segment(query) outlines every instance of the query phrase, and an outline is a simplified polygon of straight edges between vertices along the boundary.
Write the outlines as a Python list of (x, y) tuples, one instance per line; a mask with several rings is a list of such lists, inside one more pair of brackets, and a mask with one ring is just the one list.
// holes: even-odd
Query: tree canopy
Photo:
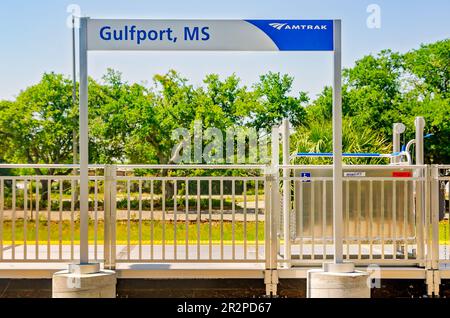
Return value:
[[(261, 76), (253, 86), (244, 86), (235, 74), (222, 79), (216, 73), (205, 76), (202, 86), (194, 86), (178, 72), (171, 70), (164, 74), (154, 76), (151, 85), (125, 82), (118, 71), (108, 70), (100, 82), (89, 78), (89, 97), (90, 163), (168, 163), (171, 158), (171, 151), (176, 142), (170, 138), (174, 129), (183, 127), (193, 131), (195, 120), (201, 120), (204, 129), (213, 126), (224, 132), (230, 126), (254, 128), (258, 130), (267, 129), (281, 123), (282, 118), (289, 118), (295, 130), (291, 143), (292, 151), (331, 151), (332, 140), (331, 118), (332, 96), (331, 88), (327, 87), (313, 100), (309, 100), (307, 92), (292, 92), (293, 76), (270, 72)], [(450, 163), (450, 39), (422, 46), (403, 54), (386, 50), (374, 55), (367, 55), (355, 62), (354, 66), (343, 71), (343, 94), (344, 152), (389, 152), (393, 122), (403, 122), (408, 127), (404, 143), (414, 137), (414, 117), (423, 116), (426, 121), (426, 133), (433, 133), (432, 138), (426, 140), (426, 163)], [(72, 82), (62, 74), (48, 73), (43, 75), (40, 82), (21, 91), (14, 100), (0, 100), (0, 161), (14, 163), (72, 163), (72, 131), (78, 129), (78, 108), (72, 104)]]

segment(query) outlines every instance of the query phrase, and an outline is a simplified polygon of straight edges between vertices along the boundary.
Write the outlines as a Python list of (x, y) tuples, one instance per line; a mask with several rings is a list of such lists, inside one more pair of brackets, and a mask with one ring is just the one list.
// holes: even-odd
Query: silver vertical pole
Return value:
[[(401, 145), (400, 147), (401, 142), (400, 138), (401, 134), (405, 131), (406, 128), (404, 124), (400, 123), (394, 123), (393, 128), (393, 153), (397, 153), (401, 151)], [(400, 157), (396, 156), (394, 156), (391, 161), (391, 163), (399, 163), (400, 161)]]
[(334, 234), (334, 260), (336, 264), (343, 264), (343, 219), (342, 206), (343, 188), (342, 155), (342, 115), (341, 72), (342, 66), (341, 43), (341, 20), (334, 20), (334, 55), (333, 64), (334, 68), (333, 85), (333, 204), (334, 218), (333, 222)]
[[(393, 133), (392, 137), (393, 143), (393, 153), (396, 153), (400, 151), (400, 135), (397, 131), (397, 127), (398, 123), (394, 123), (393, 128)], [(391, 163), (397, 163), (398, 161), (398, 157), (393, 157), (391, 161)]]
[(104, 168), (104, 267), (111, 270), (111, 231), (110, 227), (111, 221), (111, 182), (112, 180), (111, 165), (107, 164)]
[[(291, 193), (290, 188), (290, 181), (286, 179), (290, 176), (290, 170), (286, 168), (283, 168), (283, 214), (284, 236), (284, 256), (285, 260), (290, 259), (291, 250), (290, 241), (290, 214), (291, 202), (290, 197)], [(290, 161), (289, 159), (290, 155), (289, 132), (289, 128), (290, 124), (288, 119), (284, 119), (282, 124), (283, 156), (283, 165), (289, 165)], [(290, 268), (290, 263), (285, 263), (286, 267)]]
[[(73, 85), (72, 94), (72, 98), (73, 106), (77, 105), (76, 104), (76, 49), (75, 28), (75, 16), (72, 16), (72, 55), (73, 79), (72, 83)], [(76, 134), (76, 130), (74, 127), (73, 132), (73, 164), (77, 164), (77, 147)], [(75, 168), (74, 171), (75, 173)]]
[[(72, 100), (74, 109), (76, 105), (76, 46), (75, 21), (75, 17), (73, 14), (72, 19), (72, 70), (73, 74), (72, 87)], [(73, 118), (74, 124), (72, 135), (73, 157), (73, 163), (75, 166), (78, 162), (77, 157), (77, 142), (76, 127), (75, 129), (76, 123), (76, 118)], [(78, 197), (77, 190), (77, 184), (76, 180), (72, 180), (71, 185), (72, 199), (74, 205)], [(78, 174), (77, 169), (73, 168), (72, 174), (75, 176)]]
[(415, 120), (415, 124), (416, 130), (415, 137), (416, 143), (415, 141), (416, 153), (416, 165), (423, 165), (424, 163), (424, 131), (425, 121), (423, 117), (416, 117)]
[(115, 258), (116, 232), (115, 228), (116, 222), (116, 183), (117, 167), (114, 165), (105, 165), (104, 192), (104, 264), (105, 268), (111, 269), (115, 269)]
[(439, 170), (438, 165), (431, 165), (431, 199), (430, 203), (431, 223), (431, 269), (439, 269), (439, 182)]
[(279, 166), (279, 137), (280, 131), (279, 127), (274, 126), (272, 129), (272, 156), (271, 175), (274, 180), (271, 180), (271, 207), (270, 212), (271, 232), (270, 230), (271, 236), (270, 238), (271, 242), (271, 264), (273, 265), (276, 261), (273, 259), (274, 255), (276, 256), (279, 249), (278, 231), (278, 227), (274, 227), (277, 223), (275, 217), (280, 215), (278, 209), (280, 208), (279, 201), (279, 196), (276, 195), (279, 190), (278, 186)]
[(87, 26), (88, 18), (80, 18), (79, 41), (79, 68), (80, 72), (79, 111), (79, 132), (80, 154), (80, 263), (85, 264), (89, 263), (88, 250), (88, 165), (88, 73), (87, 36)]
[[(425, 192), (424, 186), (422, 181), (417, 181), (416, 184), (416, 216), (415, 214), (417, 229), (417, 256), (422, 262), (424, 258), (424, 224), (425, 198), (426, 193)], [(415, 122), (415, 126), (416, 130), (415, 137), (416, 165), (424, 165), (424, 131), (425, 121), (423, 117), (416, 117)], [(424, 169), (420, 167), (419, 171), (419, 177), (425, 177)]]
[(277, 170), (279, 166), (279, 128), (274, 126), (272, 129), (271, 142), (272, 142), (271, 146), (272, 150), (272, 168), (275, 170)]

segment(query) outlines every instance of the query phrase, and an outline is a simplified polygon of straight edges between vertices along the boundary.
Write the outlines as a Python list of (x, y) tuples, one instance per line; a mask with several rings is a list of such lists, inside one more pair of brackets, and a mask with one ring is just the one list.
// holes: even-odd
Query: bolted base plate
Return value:
[(82, 264), (69, 264), (69, 268), (68, 269), (69, 273), (78, 274), (92, 274), (100, 272), (100, 264), (98, 263), (86, 263)]
[(352, 263), (323, 263), (322, 267), (324, 272), (335, 273), (353, 273), (355, 270), (355, 265)]

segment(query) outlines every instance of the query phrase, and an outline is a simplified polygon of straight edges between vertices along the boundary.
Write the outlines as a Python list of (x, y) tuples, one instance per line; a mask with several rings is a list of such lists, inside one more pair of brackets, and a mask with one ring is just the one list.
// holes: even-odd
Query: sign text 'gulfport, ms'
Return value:
[(333, 51), (333, 20), (158, 20), (88, 19), (88, 50), (175, 50), (220, 51)]

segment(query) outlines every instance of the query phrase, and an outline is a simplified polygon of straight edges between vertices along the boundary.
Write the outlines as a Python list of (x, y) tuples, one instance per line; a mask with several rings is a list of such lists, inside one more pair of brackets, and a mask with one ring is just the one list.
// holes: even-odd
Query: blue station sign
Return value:
[(176, 50), (221, 51), (333, 51), (333, 20), (147, 20), (125, 19), (88, 19), (88, 25), (87, 46), (88, 50)]

